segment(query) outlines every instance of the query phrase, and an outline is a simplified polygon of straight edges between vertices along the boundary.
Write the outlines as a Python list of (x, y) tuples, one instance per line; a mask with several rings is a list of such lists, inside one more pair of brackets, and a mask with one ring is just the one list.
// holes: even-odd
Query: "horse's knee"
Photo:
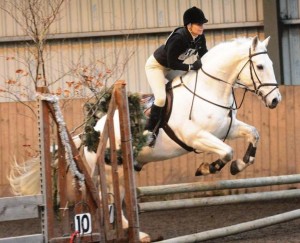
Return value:
[(260, 137), (258, 130), (254, 127), (252, 127), (251, 130), (251, 135), (252, 136), (248, 137), (248, 142), (252, 143), (255, 147), (258, 141), (259, 141)]
[(230, 147), (228, 147), (225, 151), (222, 157), (222, 160), (226, 163), (232, 160), (233, 158), (233, 154), (234, 152), (232, 148)]

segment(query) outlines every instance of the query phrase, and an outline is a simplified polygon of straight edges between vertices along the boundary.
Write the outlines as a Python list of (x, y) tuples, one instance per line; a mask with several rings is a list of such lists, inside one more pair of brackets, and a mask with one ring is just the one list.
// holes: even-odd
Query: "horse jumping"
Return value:
[[(173, 94), (172, 111), (168, 120), (159, 130), (156, 140), (155, 146), (145, 146), (139, 154), (135, 162), (135, 170), (141, 170), (146, 163), (170, 159), (192, 151), (199, 152), (211, 152), (219, 155), (219, 159), (211, 163), (202, 163), (194, 174), (199, 175), (213, 174), (219, 171), (229, 162), (233, 159), (233, 149), (223, 141), (227, 139), (246, 138), (249, 143), (248, 148), (243, 158), (231, 162), (231, 174), (237, 174), (254, 162), (257, 145), (259, 138), (259, 134), (256, 128), (241, 121), (236, 118), (239, 105), (235, 103), (234, 88), (240, 88), (255, 93), (264, 103), (267, 108), (274, 109), (281, 100), (281, 97), (271, 61), (267, 53), (267, 47), (270, 37), (261, 42), (257, 37), (252, 38), (240, 38), (217, 45), (202, 57), (203, 67), (197, 71), (189, 71), (184, 75), (176, 78), (172, 81), (171, 88)], [(106, 117), (104, 116), (95, 126), (96, 131), (102, 131)], [(118, 114), (116, 111), (114, 122), (117, 136), (119, 126)], [(176, 137), (175, 141), (168, 134), (170, 129)], [(119, 140), (116, 145), (121, 145)]]

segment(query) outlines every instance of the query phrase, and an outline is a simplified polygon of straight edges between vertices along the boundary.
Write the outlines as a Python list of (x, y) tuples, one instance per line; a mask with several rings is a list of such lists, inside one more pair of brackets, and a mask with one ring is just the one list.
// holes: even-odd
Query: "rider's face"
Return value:
[(203, 34), (204, 29), (204, 25), (202, 24), (196, 23), (192, 23), (190, 29), (191, 33), (196, 36)]

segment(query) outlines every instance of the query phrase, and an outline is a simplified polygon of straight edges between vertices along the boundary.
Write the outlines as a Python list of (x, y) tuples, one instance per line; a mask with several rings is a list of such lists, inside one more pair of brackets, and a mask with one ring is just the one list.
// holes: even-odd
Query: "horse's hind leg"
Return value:
[(228, 159), (218, 159), (210, 164), (205, 162), (201, 163), (196, 172), (195, 171), (195, 176), (199, 176), (203, 175), (214, 174), (220, 171), (231, 159), (227, 160)]
[(238, 159), (232, 162), (230, 170), (231, 170), (231, 174), (234, 175), (240, 172), (250, 165), (254, 163), (256, 152), (256, 148), (259, 138), (259, 134), (256, 128), (242, 122), (238, 121), (235, 127), (236, 128), (232, 134), (230, 134), (230, 138), (246, 137), (249, 144), (246, 152), (243, 158), (244, 159)]
[(203, 131), (198, 134), (198, 139), (194, 139), (193, 147), (197, 150), (207, 152), (212, 152), (217, 154), (221, 157), (220, 158), (214, 162), (210, 164), (205, 162), (201, 163), (195, 174), (197, 176), (203, 175), (214, 174), (220, 171), (226, 164), (227, 163), (232, 160), (233, 152), (232, 148), (210, 133), (208, 132)]

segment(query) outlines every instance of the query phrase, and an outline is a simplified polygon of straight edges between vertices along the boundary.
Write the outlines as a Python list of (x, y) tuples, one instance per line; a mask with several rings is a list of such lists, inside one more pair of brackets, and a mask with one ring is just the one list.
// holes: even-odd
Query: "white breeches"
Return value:
[(152, 90), (155, 98), (154, 104), (162, 108), (165, 104), (166, 98), (166, 93), (165, 89), (166, 81), (167, 81), (165, 77), (167, 74), (171, 69), (165, 67), (158, 63), (156, 59), (155, 59), (153, 55), (151, 55), (148, 59), (146, 63), (145, 68), (147, 79)]

